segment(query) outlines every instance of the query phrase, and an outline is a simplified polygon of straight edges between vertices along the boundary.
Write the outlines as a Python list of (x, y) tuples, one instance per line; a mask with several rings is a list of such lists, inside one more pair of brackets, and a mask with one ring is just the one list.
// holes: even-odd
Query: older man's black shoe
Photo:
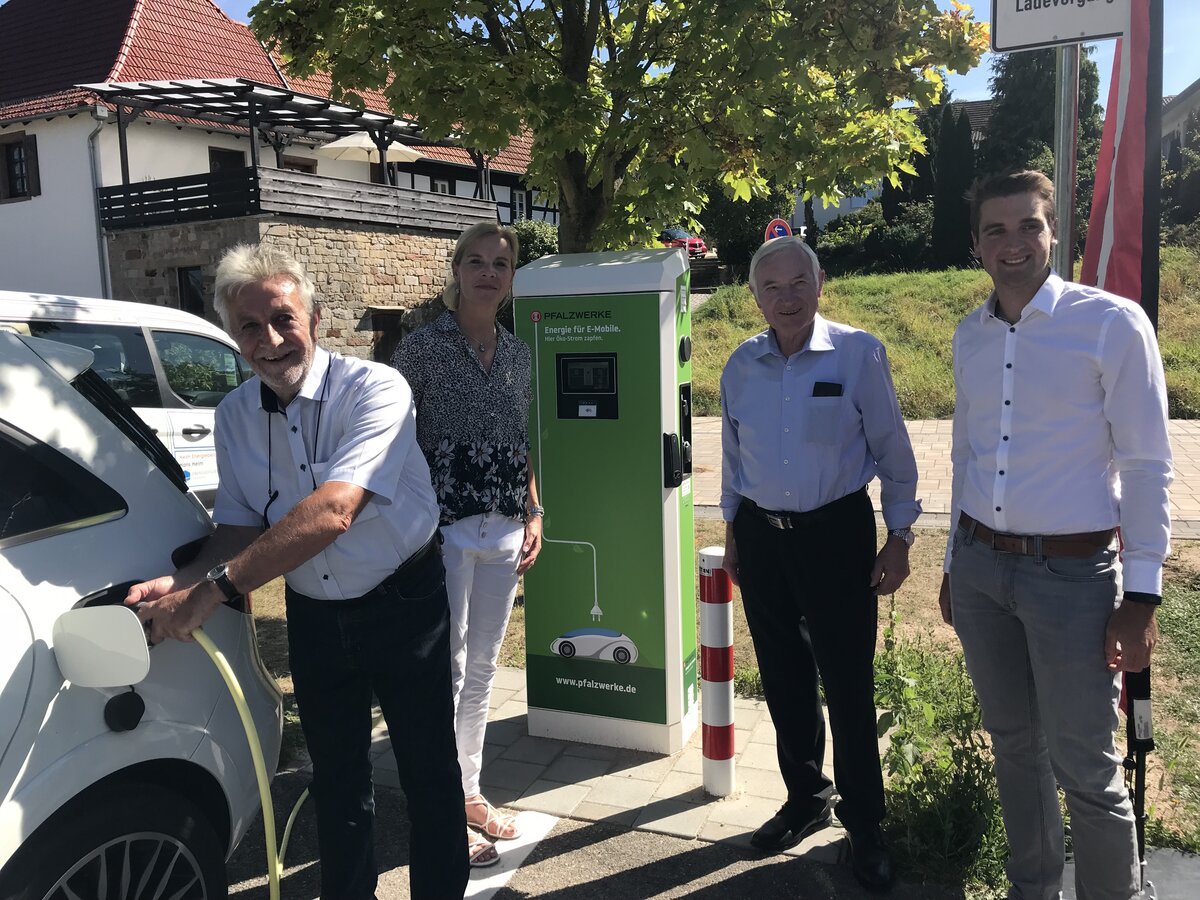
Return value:
[(827, 806), (806, 819), (797, 817), (786, 809), (782, 809), (755, 832), (751, 839), (751, 845), (756, 849), (769, 854), (780, 853), (797, 845), (806, 837), (830, 825), (832, 814)]
[(890, 855), (884, 844), (881, 831), (877, 826), (871, 828), (847, 832), (851, 850), (852, 872), (858, 882), (868, 890), (880, 892), (889, 890), (894, 882), (894, 873)]

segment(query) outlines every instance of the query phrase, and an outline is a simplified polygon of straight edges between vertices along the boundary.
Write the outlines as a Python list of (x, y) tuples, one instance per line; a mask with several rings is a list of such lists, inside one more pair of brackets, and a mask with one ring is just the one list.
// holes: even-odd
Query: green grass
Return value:
[[(828, 278), (821, 301), (821, 312), (826, 318), (859, 327), (877, 336), (887, 348), (902, 412), (908, 420), (947, 418), (952, 415), (954, 400), (951, 341), (957, 323), (988, 296), (991, 281), (982, 270), (953, 270)], [(1167, 378), (1169, 407), (1171, 418), (1200, 418), (1200, 289), (1200, 255), (1182, 248), (1165, 247), (1162, 254), (1160, 301), (1160, 341)], [(698, 415), (719, 415), (719, 377), (724, 364), (737, 345), (766, 327), (746, 285), (723, 286), (694, 314), (693, 394)]]

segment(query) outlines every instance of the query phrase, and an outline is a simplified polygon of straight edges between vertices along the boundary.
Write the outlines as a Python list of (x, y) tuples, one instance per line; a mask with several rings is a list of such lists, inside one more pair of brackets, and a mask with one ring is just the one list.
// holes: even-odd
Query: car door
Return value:
[(190, 489), (210, 508), (218, 482), (215, 448), (215, 408), (223, 398), (251, 375), (249, 368), (239, 353), (230, 345), (205, 335), (156, 328), (149, 331), (166, 383), (167, 399), (163, 410), (171, 437), (173, 453), (184, 470)]
[(92, 370), (107, 382), (119, 396), (133, 407), (170, 451), (175, 452), (175, 440), (171, 421), (165, 410), (156, 372), (144, 332), (139, 326), (104, 323), (35, 319), (28, 323), (30, 335), (91, 350), (94, 358)]
[(33, 649), (32, 632), (26, 615), (13, 596), (0, 585), (0, 771), (15, 736), (27, 702), (33, 670)]

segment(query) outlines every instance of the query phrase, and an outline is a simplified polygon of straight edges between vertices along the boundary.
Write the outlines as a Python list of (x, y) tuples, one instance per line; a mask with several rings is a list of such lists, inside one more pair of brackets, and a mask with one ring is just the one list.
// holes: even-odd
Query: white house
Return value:
[[(282, 117), (260, 119), (254, 127), (210, 108), (203, 117), (187, 118), (160, 97), (151, 106), (138, 106), (138, 95), (85, 89), (78, 86), (184, 82), (192, 85), (192, 99), (203, 94), (194, 82), (242, 80), (275, 89), (294, 98), (329, 98), (329, 78), (295, 79), (263, 48), (245, 25), (232, 21), (210, 0), (9, 0), (0, 7), (0, 288), (112, 297), (114, 270), (124, 262), (111, 256), (117, 246), (103, 193), (117, 186), (166, 183), (176, 179), (243, 170), (254, 163), (265, 177), (271, 169), (362, 183), (382, 180), (377, 166), (322, 158), (315, 148), (348, 129), (375, 126), (379, 132), (408, 143), (421, 142), (416, 125), (388, 112), (385, 97), (371, 92), (362, 98), (375, 110), (353, 110), (326, 133), (318, 122), (294, 128)], [(557, 223), (557, 212), (523, 182), (529, 160), (529, 136), (520, 136), (504, 151), (486, 162), (458, 146), (421, 146), (425, 159), (395, 166), (397, 190), (439, 193), (455, 210), (475, 209), (450, 197), (492, 201), (499, 221), (538, 217)], [(201, 262), (175, 277), (176, 285), (150, 289), (161, 293), (140, 299), (188, 308), (200, 301), (186, 294)]]

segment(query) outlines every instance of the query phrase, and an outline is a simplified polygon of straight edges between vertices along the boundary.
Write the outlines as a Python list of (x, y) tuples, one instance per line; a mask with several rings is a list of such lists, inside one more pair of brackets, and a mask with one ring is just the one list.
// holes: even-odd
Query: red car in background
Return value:
[(675, 227), (665, 229), (658, 237), (664, 246), (672, 248), (685, 248), (690, 258), (703, 258), (707, 253), (707, 246), (702, 238), (690, 235), (682, 228)]

